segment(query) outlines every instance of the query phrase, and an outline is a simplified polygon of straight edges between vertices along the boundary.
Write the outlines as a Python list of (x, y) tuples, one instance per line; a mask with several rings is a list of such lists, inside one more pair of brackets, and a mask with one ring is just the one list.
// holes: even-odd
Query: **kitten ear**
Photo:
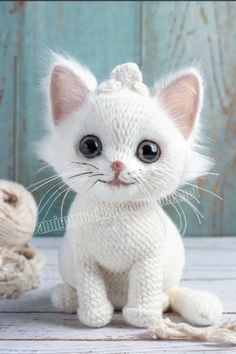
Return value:
[(159, 82), (156, 86), (156, 92), (155, 94), (159, 102), (170, 117), (174, 119), (185, 138), (190, 138), (197, 124), (198, 116), (201, 110), (203, 95), (203, 88), (202, 79), (198, 71), (194, 68), (184, 71), (182, 71)]
[(68, 59), (54, 54), (55, 59), (49, 76), (49, 99), (52, 117), (55, 125), (59, 123), (69, 115), (82, 106), (88, 95), (91, 92), (95, 89), (97, 84), (96, 79), (93, 75), (87, 68), (83, 67), (77, 62), (72, 59)]

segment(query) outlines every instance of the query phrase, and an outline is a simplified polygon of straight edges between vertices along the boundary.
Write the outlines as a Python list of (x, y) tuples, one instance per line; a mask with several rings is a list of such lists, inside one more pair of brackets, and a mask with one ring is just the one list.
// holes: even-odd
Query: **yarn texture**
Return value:
[(43, 255), (35, 248), (28, 243), (32, 238), (37, 220), (37, 207), (33, 197), (22, 185), (10, 181), (0, 180), (0, 298), (14, 298), (18, 297), (24, 292), (37, 287), (39, 284), (39, 272), (44, 264), (45, 260)]
[[(70, 208), (69, 216), (88, 215), (87, 221), (68, 227), (62, 242), (59, 255), (60, 272), (64, 283), (55, 288), (52, 295), (52, 303), (64, 312), (77, 312), (80, 321), (91, 327), (105, 326), (110, 322), (115, 309), (121, 309), (126, 322), (134, 326), (148, 328), (151, 338), (176, 339), (198, 339), (235, 343), (235, 325), (226, 323), (216, 327), (199, 329), (188, 324), (179, 324), (163, 319), (163, 312), (170, 308), (192, 325), (209, 326), (217, 322), (223, 310), (221, 302), (213, 293), (180, 287), (185, 258), (183, 242), (179, 230), (163, 210), (160, 202), (177, 191), (185, 183), (208, 172), (211, 166), (210, 159), (195, 149), (198, 133), (198, 122), (202, 104), (203, 90), (201, 75), (193, 68), (180, 72), (157, 84), (157, 88), (152, 93), (142, 81), (142, 74), (135, 63), (121, 64), (113, 70), (109, 79), (91, 89), (91, 72), (86, 79), (87, 72), (77, 62), (58, 56), (50, 71), (46, 90), (49, 109), (50, 122), (54, 125), (42, 143), (39, 152), (40, 157), (52, 166), (68, 186), (76, 192), (76, 196)], [(53, 112), (63, 112), (59, 119)], [(224, 334), (218, 336), (219, 331)]]

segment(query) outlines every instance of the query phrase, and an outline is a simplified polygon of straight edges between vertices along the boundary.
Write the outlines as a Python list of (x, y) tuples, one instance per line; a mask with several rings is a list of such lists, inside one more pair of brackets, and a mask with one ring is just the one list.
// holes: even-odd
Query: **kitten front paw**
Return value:
[(162, 314), (160, 314), (160, 311), (153, 309), (149, 309), (142, 307), (124, 307), (123, 310), (123, 315), (126, 322), (134, 326), (139, 327), (148, 327), (150, 323), (155, 321), (161, 318)]
[(113, 314), (113, 307), (110, 303), (106, 305), (101, 307), (91, 308), (92, 307), (84, 308), (78, 308), (77, 312), (78, 314), (79, 320), (84, 324), (90, 327), (102, 327), (106, 325), (111, 321)]
[(78, 305), (76, 290), (74, 289), (70, 286), (64, 283), (63, 284), (59, 284), (54, 288), (51, 296), (51, 300), (54, 306), (61, 311), (67, 313), (76, 313), (76, 312)]

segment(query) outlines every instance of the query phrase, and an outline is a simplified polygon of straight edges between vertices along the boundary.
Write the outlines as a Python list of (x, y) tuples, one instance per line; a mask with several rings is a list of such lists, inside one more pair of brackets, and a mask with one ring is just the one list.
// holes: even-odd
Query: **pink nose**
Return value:
[(124, 163), (118, 160), (117, 160), (113, 162), (111, 166), (113, 170), (119, 172), (125, 168), (125, 167)]

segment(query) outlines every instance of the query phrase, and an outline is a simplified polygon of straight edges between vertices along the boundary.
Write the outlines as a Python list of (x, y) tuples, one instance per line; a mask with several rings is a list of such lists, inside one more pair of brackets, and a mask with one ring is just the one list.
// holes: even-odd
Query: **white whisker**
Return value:
[[(68, 176), (69, 175), (72, 173), (76, 172), (79, 170), (75, 170), (62, 174), (59, 175), (57, 174), (54, 175), (39, 181), (27, 187), (27, 189), (29, 189), (39, 184), (41, 184), (35, 188), (29, 192), (31, 192), (31, 193), (35, 191), (43, 186), (48, 183), (57, 179)], [(45, 183), (40, 183), (43, 182)]]
[(177, 203), (181, 210), (182, 214), (184, 218), (184, 229), (182, 235), (183, 237), (185, 233), (188, 225), (186, 216), (184, 211), (180, 203), (176, 200)]
[(215, 193), (203, 188), (198, 186), (198, 185), (187, 182), (185, 182), (185, 184), (195, 187), (212, 195), (218, 198), (218, 199), (223, 200), (223, 198)]
[[(40, 200), (40, 202), (38, 204), (38, 210), (41, 210), (40, 209), (40, 207), (42, 203), (42, 202), (48, 193), (58, 185), (64, 182), (60, 181), (58, 182), (46, 191), (46, 192), (42, 197)], [(39, 212), (40, 215), (40, 211)]]
[(47, 168), (51, 168), (52, 170), (52, 166), (48, 165), (44, 166), (38, 169), (35, 173), (36, 174), (40, 173), (41, 171)]
[(203, 214), (186, 198), (180, 195), (176, 192), (175, 194), (181, 199), (187, 203), (192, 209), (196, 215), (198, 219), (199, 223), (200, 225), (201, 223), (201, 219), (200, 217), (204, 218)]
[(52, 194), (41, 209), (40, 211), (39, 209), (39, 215), (41, 214), (45, 207), (50, 201), (51, 199), (52, 201), (53, 196), (64, 187), (65, 187), (64, 183), (63, 185), (56, 189), (57, 190), (52, 193)]
[(200, 201), (196, 198), (198, 197), (196, 197), (190, 192), (188, 192), (179, 188), (178, 190), (184, 194), (186, 194), (190, 196), (199, 204), (200, 204)]
[(66, 188), (60, 193), (59, 194), (53, 201), (50, 205), (42, 221), (43, 223), (45, 220), (45, 219), (49, 212), (51, 208), (57, 199), (65, 192), (69, 189), (70, 189), (67, 185)]
[(63, 209), (65, 200), (67, 196), (71, 190), (71, 188), (68, 188), (64, 196), (63, 197), (60, 210), (60, 215), (62, 221), (63, 218)]
[(179, 230), (180, 234), (181, 232), (183, 224), (182, 226), (182, 220), (181, 215), (178, 209), (174, 204), (175, 203), (171, 203), (169, 200), (170, 205), (174, 208), (178, 216), (180, 224), (178, 232)]

